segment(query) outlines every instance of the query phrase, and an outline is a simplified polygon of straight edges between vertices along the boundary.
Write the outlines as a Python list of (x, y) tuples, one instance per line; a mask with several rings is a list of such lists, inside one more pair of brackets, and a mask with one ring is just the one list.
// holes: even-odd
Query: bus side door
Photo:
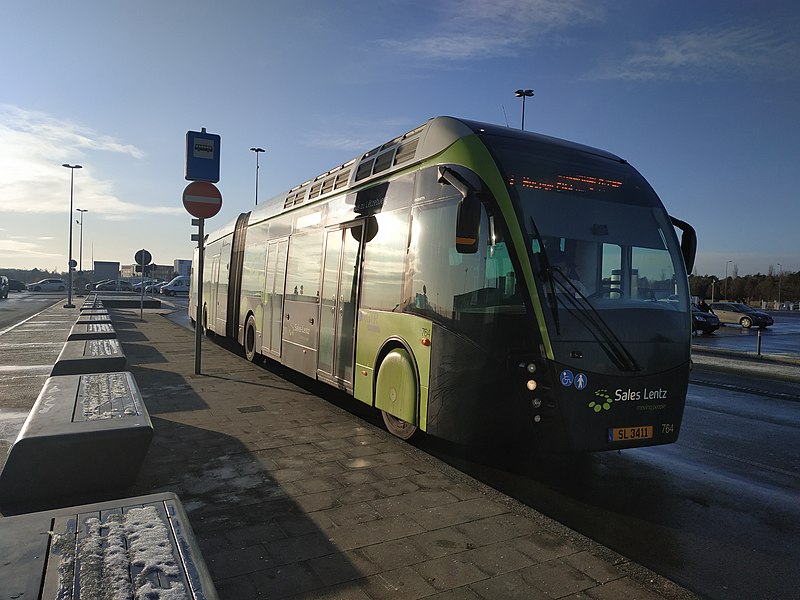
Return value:
[(267, 251), (265, 289), (265, 302), (263, 314), (262, 341), (262, 353), (271, 355), (276, 358), (281, 358), (281, 330), (283, 323), (283, 305), (286, 274), (286, 265), (288, 242), (288, 238), (269, 241)]
[(318, 360), (318, 374), (320, 378), (332, 380), (340, 387), (352, 392), (353, 382), (354, 344), (356, 321), (356, 314), (362, 253), (361, 240), (364, 227), (362, 222), (339, 229), (328, 231), (327, 236), (322, 288), (320, 320), (320, 338)]

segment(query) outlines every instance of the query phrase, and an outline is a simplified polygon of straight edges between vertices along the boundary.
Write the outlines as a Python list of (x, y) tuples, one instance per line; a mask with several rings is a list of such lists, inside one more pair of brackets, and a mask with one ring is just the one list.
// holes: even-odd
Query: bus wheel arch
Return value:
[(246, 318), (243, 339), (243, 343), (245, 356), (249, 362), (256, 362), (261, 355), (256, 348), (257, 330), (255, 317), (253, 313), (249, 312)]
[(405, 344), (398, 340), (390, 340), (382, 349), (376, 362), (375, 372), (377, 373), (374, 384), (374, 404), (380, 411), (388, 431), (399, 438), (406, 440), (411, 438), (416, 433), (419, 423), (419, 379), (417, 366), (412, 353)]

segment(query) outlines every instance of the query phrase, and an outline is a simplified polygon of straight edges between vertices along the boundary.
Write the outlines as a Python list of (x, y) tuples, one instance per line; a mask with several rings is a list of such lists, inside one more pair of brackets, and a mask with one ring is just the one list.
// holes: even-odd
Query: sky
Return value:
[[(515, 89), (533, 89), (525, 104), (525, 129), (605, 149), (624, 158), (645, 175), (671, 214), (693, 224), (699, 239), (695, 275), (800, 272), (800, 198), (790, 176), (800, 168), (800, 3), (789, 1), (681, 0), (404, 0), (186, 1), (41, 0), (6, 3), (0, 28), (0, 268), (67, 269), (71, 225), (74, 257), (88, 270), (95, 259), (132, 263), (137, 249), (146, 248), (158, 265), (193, 256), (191, 217), (182, 205), (187, 130), (220, 134), (222, 211), (205, 223), (207, 231), (223, 225), (255, 205), (256, 155), (249, 148), (259, 146), (259, 203), (371, 149), (440, 114), (520, 127), (522, 106)], [(74, 171), (73, 211), (70, 215), (70, 172), (62, 163), (83, 165)], [(84, 209), (82, 237), (78, 208)]]

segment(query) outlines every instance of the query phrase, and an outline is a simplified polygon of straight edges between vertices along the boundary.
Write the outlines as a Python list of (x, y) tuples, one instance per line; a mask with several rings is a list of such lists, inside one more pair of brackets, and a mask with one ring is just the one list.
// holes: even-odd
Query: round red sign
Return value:
[(183, 193), (183, 204), (187, 211), (193, 216), (199, 218), (209, 218), (215, 216), (221, 208), (222, 204), (222, 197), (221, 193), (215, 185), (209, 182), (201, 181), (196, 181), (188, 184)]

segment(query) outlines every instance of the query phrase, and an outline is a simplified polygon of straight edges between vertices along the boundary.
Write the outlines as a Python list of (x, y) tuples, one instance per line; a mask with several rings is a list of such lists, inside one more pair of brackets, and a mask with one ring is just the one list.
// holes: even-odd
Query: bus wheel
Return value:
[(203, 334), (210, 337), (212, 334), (208, 327), (207, 309), (204, 305), (202, 316), (203, 319), (202, 324), (203, 329), (202, 330)]
[(384, 359), (379, 367), (376, 384), (375, 406), (382, 411), (383, 419), (388, 431), (399, 438), (406, 440), (411, 438), (417, 430), (415, 423), (417, 411), (417, 381), (414, 367), (407, 350), (397, 348), (391, 351)]
[(385, 411), (381, 411), (385, 425), (388, 431), (400, 439), (407, 440), (411, 438), (416, 432), (418, 428), (416, 426), (401, 420)]
[(244, 349), (247, 360), (251, 362), (255, 362), (259, 354), (256, 350), (256, 323), (253, 315), (249, 315), (245, 325), (244, 340)]

